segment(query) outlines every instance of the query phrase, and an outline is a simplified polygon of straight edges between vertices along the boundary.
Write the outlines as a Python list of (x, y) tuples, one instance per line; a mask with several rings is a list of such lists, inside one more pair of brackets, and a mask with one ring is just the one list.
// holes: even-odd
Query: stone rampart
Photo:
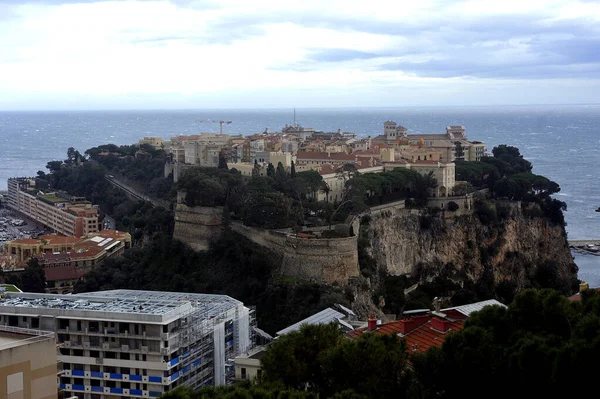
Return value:
[(222, 223), (223, 207), (190, 207), (181, 203), (176, 204), (175, 223), (173, 237), (190, 245), (195, 251), (208, 250), (210, 241), (219, 237), (223, 228)]
[(337, 238), (301, 238), (289, 233), (267, 230), (246, 226), (239, 222), (231, 222), (232, 230), (257, 244), (269, 249), (282, 257), (281, 274), (300, 278), (302, 279), (345, 284), (350, 277), (355, 277), (359, 275), (357, 244), (357, 237)]

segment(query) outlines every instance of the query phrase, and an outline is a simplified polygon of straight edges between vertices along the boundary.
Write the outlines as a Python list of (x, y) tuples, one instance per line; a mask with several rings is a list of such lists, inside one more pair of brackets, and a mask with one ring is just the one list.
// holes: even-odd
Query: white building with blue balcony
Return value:
[(58, 346), (58, 359), (63, 365), (63, 371), (59, 379), (59, 386), (67, 395), (87, 399), (134, 397), (156, 397), (181, 385), (197, 388), (207, 385), (224, 385), (234, 380), (234, 369), (230, 359), (252, 348), (251, 327), (254, 317), (253, 313), (239, 301), (227, 296), (216, 295), (128, 290), (113, 290), (74, 295), (19, 293), (5, 293), (0, 300), (0, 325), (55, 331)]

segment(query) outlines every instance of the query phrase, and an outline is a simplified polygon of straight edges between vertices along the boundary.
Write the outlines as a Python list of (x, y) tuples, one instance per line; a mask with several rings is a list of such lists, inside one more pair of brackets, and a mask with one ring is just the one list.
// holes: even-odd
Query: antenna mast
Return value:
[(296, 126), (296, 111), (294, 107), (294, 124), (293, 122), (294, 126)]

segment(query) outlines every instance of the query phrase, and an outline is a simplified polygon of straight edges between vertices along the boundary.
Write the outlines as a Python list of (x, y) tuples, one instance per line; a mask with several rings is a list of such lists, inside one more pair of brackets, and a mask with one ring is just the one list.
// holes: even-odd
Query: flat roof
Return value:
[(6, 326), (0, 326), (0, 350), (3, 350), (44, 340), (50, 339), (54, 342), (54, 333), (45, 331)]
[[(156, 322), (164, 322), (172, 317), (181, 315), (195, 311), (199, 311), (204, 318), (214, 318), (243, 303), (227, 296), (219, 295), (128, 290), (112, 290), (72, 295), (24, 293), (6, 293), (4, 297), (0, 299), (0, 313), (11, 313), (15, 314), (26, 313), (46, 314), (56, 316), (90, 318), (140, 319)], [(39, 311), (46, 308), (45, 312)]]

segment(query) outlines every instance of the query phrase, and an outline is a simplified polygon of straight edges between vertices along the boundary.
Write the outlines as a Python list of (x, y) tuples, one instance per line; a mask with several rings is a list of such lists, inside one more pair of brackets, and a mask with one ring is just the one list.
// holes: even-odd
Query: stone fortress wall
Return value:
[[(302, 238), (287, 232), (275, 231), (246, 226), (237, 221), (231, 221), (230, 226), (233, 231), (245, 237), (251, 241), (270, 250), (281, 258), (280, 273), (284, 275), (314, 281), (345, 284), (351, 278), (359, 275), (357, 240), (356, 236), (344, 238)], [(208, 250), (211, 239), (216, 239), (223, 230), (222, 219), (223, 207), (189, 207), (179, 202), (176, 207), (175, 218), (174, 238), (189, 244), (196, 251)]]
[(357, 236), (342, 238), (302, 238), (288, 233), (262, 229), (246, 226), (239, 222), (231, 222), (232, 230), (257, 244), (267, 248), (282, 257), (280, 271), (283, 275), (321, 282), (346, 284), (351, 277), (357, 277), (359, 273), (357, 242)]
[(209, 250), (209, 246), (210, 240), (219, 236), (223, 229), (222, 223), (223, 207), (190, 207), (182, 203), (177, 203), (175, 210), (175, 222), (173, 238), (189, 244), (195, 251)]

